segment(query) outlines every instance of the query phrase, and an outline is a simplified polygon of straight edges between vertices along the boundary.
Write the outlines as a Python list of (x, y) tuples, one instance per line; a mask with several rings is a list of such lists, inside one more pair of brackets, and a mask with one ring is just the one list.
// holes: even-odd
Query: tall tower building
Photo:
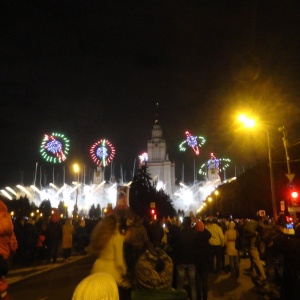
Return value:
[(169, 160), (169, 156), (167, 152), (167, 148), (166, 144), (161, 127), (158, 120), (158, 113), (156, 112), (155, 120), (152, 131), (152, 137), (147, 144), (148, 160), (147, 164), (149, 172), (153, 181), (163, 184), (165, 192), (170, 195), (174, 194), (175, 182), (175, 163)]

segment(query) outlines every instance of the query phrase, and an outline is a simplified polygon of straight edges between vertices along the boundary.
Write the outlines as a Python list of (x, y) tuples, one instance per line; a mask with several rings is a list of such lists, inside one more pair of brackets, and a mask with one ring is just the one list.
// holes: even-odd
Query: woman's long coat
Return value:
[(238, 251), (235, 246), (235, 244), (237, 237), (238, 232), (237, 231), (235, 228), (235, 224), (232, 222), (231, 221), (228, 225), (228, 229), (225, 233), (224, 235), (226, 250), (227, 255), (230, 256), (238, 256)]
[(127, 268), (126, 266), (123, 252), (124, 236), (122, 235), (116, 230), (107, 245), (99, 255), (94, 264), (91, 273), (92, 274), (99, 272), (104, 272), (110, 274), (116, 281), (117, 285), (126, 288), (130, 287), (130, 284), (125, 277), (127, 273)]
[(66, 220), (66, 222), (62, 227), (62, 247), (63, 249), (67, 249), (72, 248), (73, 240), (73, 235), (75, 231), (74, 227), (71, 222), (71, 220)]

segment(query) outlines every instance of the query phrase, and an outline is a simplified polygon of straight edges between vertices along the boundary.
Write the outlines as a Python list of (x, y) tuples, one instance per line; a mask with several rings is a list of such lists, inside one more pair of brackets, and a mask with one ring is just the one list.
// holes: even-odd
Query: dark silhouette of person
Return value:
[(38, 241), (38, 232), (36, 226), (34, 225), (34, 221), (32, 218), (28, 218), (24, 225), (24, 235), (25, 233), (24, 246), (25, 262), (28, 266), (34, 262), (35, 258), (37, 241)]
[(173, 249), (174, 253), (174, 263), (176, 268), (177, 282), (177, 289), (182, 290), (185, 285), (185, 278), (187, 278), (190, 289), (190, 300), (197, 300), (196, 283), (196, 265), (195, 267), (196, 259), (196, 231), (192, 228), (191, 221), (191, 217), (184, 217), (180, 231), (178, 231), (174, 237)]
[(210, 268), (210, 254), (209, 239), (211, 238), (211, 234), (204, 226), (203, 221), (197, 220), (194, 228), (197, 232), (196, 237), (196, 261), (195, 266), (196, 264), (196, 281), (197, 295), (198, 299), (207, 300), (208, 298), (208, 279)]
[(162, 227), (161, 222), (160, 220), (153, 220), (150, 225), (148, 233), (150, 242), (152, 243), (154, 247), (158, 247), (161, 248), (162, 246), (162, 242), (164, 235), (164, 231)]
[(46, 238), (45, 243), (47, 247), (47, 260), (48, 264), (51, 260), (55, 263), (57, 261), (58, 251), (58, 250), (62, 236), (62, 227), (60, 223), (59, 222), (59, 214), (55, 212), (51, 215), (50, 220), (46, 233)]
[(24, 225), (25, 221), (23, 217), (17, 217), (17, 218), (14, 224), (14, 232), (18, 243), (18, 247), (14, 256), (13, 255), (13, 260), (15, 264), (19, 264), (23, 262), (24, 260), (24, 246), (25, 238)]
[(136, 284), (135, 277), (135, 267), (138, 260), (140, 256), (145, 250), (149, 245), (149, 241), (148, 234), (146, 228), (143, 224), (143, 218), (137, 215), (132, 220), (128, 219), (127, 222), (128, 227), (125, 234), (125, 241), (124, 245), (125, 251), (125, 256), (126, 260), (132, 280), (134, 285)]

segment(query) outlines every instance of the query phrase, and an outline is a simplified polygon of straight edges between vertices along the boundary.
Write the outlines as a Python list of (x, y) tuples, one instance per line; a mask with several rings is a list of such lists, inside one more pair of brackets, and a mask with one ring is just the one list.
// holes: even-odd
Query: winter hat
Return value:
[(4, 202), (0, 200), (0, 212), (4, 212), (7, 213), (7, 207), (4, 203)]
[(196, 231), (203, 232), (204, 230), (204, 224), (201, 220), (197, 220), (196, 223), (195, 227)]
[(52, 213), (50, 218), (51, 222), (56, 223), (60, 222), (59, 221), (60, 216), (59, 215), (57, 212), (53, 212), (55, 213)]
[(76, 288), (73, 295), (72, 300), (119, 300), (118, 288), (116, 282), (112, 276), (106, 273), (100, 272), (88, 276), (79, 283)]

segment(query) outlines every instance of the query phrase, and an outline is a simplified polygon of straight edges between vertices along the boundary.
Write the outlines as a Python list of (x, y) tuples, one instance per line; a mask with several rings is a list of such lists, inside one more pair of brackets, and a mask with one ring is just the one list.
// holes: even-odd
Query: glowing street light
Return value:
[[(270, 183), (272, 203), (273, 215), (274, 220), (278, 219), (277, 218), (277, 211), (275, 193), (274, 175), (273, 172), (273, 164), (272, 160), (271, 151), (270, 141), (269, 132), (264, 128), (267, 138), (268, 150), (269, 167), (270, 173)], [(255, 120), (251, 118), (249, 118), (245, 115), (240, 115), (238, 118), (239, 121), (243, 123), (245, 127), (250, 128), (254, 127), (255, 125)]]
[(214, 192), (216, 199), (217, 213), (218, 214), (219, 213), (218, 200), (219, 191), (217, 190), (214, 191)]
[(249, 118), (245, 115), (239, 115), (238, 120), (242, 123), (243, 123), (245, 127), (249, 128), (253, 128), (255, 125), (255, 120), (251, 118)]

